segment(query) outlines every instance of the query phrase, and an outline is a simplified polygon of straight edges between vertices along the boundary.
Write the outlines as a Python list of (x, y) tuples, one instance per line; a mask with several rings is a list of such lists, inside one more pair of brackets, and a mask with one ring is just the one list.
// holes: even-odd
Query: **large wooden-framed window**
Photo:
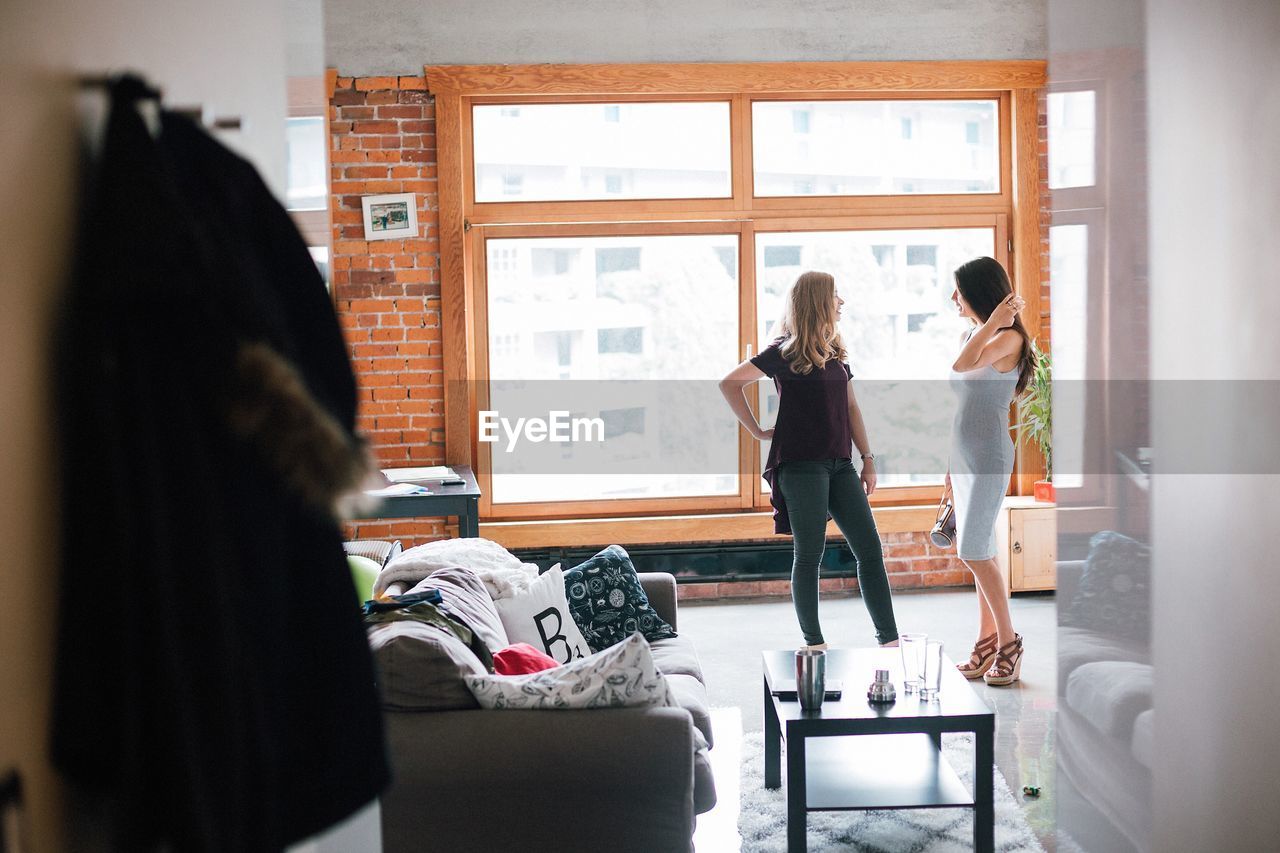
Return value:
[[(707, 477), (621, 497), (549, 487), (539, 494), (504, 483), (488, 444), (477, 442), (477, 412), (490, 408), (501, 381), (536, 355), (544, 374), (572, 378), (578, 359), (635, 365), (640, 379), (658, 337), (678, 314), (655, 285), (611, 313), (589, 300), (660, 268), (700, 270), (698, 318), (718, 318), (700, 338), (690, 378), (713, 378), (765, 343), (782, 288), (804, 268), (832, 268), (839, 280), (882, 291), (867, 352), (855, 351), (855, 370), (865, 379), (889, 379), (885, 365), (930, 355), (922, 341), (940, 339), (951, 268), (969, 256), (988, 253), (1007, 264), (1033, 323), (1039, 316), (1040, 258), (1036, 91), (1044, 82), (1043, 62), (784, 63), (590, 66), (427, 66), (425, 77), (437, 103), (447, 460), (475, 465), (483, 489), (482, 516), (495, 520), (750, 512), (768, 507), (768, 494), (758, 475), (762, 448), (743, 434), (728, 442), (737, 473), (730, 479)], [(904, 507), (936, 500), (940, 485), (920, 475), (889, 473), (873, 504)], [(609, 413), (616, 432), (635, 428), (642, 415), (619, 405)], [(1035, 479), (1034, 465), (1023, 461), (1013, 480), (1015, 492)], [(572, 328), (553, 328), (545, 316), (590, 317)], [(668, 349), (682, 339), (677, 328), (657, 348)], [(758, 406), (769, 409), (766, 382)]]

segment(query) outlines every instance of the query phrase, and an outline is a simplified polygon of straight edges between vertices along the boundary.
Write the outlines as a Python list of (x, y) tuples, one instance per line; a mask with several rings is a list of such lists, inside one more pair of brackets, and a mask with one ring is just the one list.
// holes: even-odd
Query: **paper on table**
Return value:
[(387, 497), (413, 495), (424, 495), (433, 493), (430, 490), (422, 486), (409, 483), (396, 483), (389, 486), (375, 490), (366, 490), (366, 494), (379, 497)]
[(429, 480), (446, 480), (461, 479), (453, 469), (447, 466), (431, 466), (427, 467), (393, 468), (382, 469), (381, 473), (392, 483)]

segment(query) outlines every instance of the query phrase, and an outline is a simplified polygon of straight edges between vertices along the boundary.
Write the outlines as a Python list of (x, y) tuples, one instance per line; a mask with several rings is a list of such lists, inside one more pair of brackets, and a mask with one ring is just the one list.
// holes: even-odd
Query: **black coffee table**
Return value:
[[(972, 808), (974, 812), (974, 849), (980, 853), (993, 851), (993, 712), (949, 660), (944, 660), (939, 700), (929, 703), (902, 693), (902, 661), (898, 649), (836, 649), (826, 652), (826, 679), (844, 683), (840, 701), (826, 700), (818, 710), (804, 711), (796, 700), (781, 700), (772, 695), (772, 685), (795, 680), (794, 651), (763, 651), (765, 787), (781, 787), (781, 742), (787, 745), (787, 824), (789, 853), (805, 851), (808, 811), (924, 808)], [(943, 732), (973, 732), (975, 736), (975, 789), (972, 796), (940, 753)], [(877, 668), (889, 669), (899, 695), (895, 703), (882, 707), (868, 702), (865, 694)]]

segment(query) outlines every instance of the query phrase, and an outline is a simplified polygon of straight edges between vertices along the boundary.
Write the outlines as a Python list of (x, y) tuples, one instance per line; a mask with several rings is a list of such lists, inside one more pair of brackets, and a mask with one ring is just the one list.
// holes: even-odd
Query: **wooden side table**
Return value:
[(996, 533), (997, 547), (996, 561), (1003, 575), (1007, 592), (1052, 590), (1056, 588), (1056, 559), (1057, 547), (1055, 505), (1035, 501), (1025, 497), (1006, 498), (997, 521)]

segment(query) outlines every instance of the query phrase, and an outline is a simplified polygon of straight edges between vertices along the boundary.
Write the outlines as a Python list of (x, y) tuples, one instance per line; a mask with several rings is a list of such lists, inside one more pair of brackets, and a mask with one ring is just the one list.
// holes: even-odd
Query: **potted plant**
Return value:
[(1053, 502), (1057, 499), (1052, 481), (1052, 368), (1050, 355), (1041, 350), (1033, 340), (1031, 346), (1032, 351), (1033, 371), (1031, 379), (1019, 402), (1018, 442), (1028, 438), (1037, 446), (1043, 458), (1045, 467), (1045, 479), (1034, 482), (1033, 494), (1036, 501)]

